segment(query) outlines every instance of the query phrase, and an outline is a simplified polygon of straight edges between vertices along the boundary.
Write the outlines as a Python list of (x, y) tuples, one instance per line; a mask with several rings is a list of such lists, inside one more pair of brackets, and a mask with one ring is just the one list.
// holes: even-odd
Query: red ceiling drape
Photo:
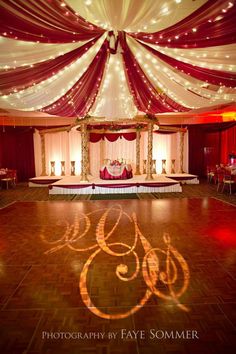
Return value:
[(103, 34), (106, 31), (85, 20), (77, 14), (67, 5), (59, 0), (36, 0), (38, 1), (30, 0), (1, 0), (0, 5), (0, 30), (1, 35), (11, 38), (20, 40), (47, 43), (69, 43), (75, 41), (82, 41), (89, 40)]
[[(45, 43), (68, 43), (91, 40), (87, 44), (57, 58), (29, 66), (19, 66), (15, 68), (0, 71), (0, 90), (2, 95), (8, 95), (33, 86), (52, 77), (61, 71), (81, 56), (104, 34), (105, 30), (85, 20), (64, 2), (60, 0), (1, 0), (0, 5), (0, 34), (6, 37), (26, 41)], [(148, 77), (136, 59), (135, 55), (127, 45), (125, 32), (120, 31), (117, 39), (112, 31), (108, 31), (108, 41), (113, 35), (115, 39), (115, 49), (111, 48), (106, 39), (96, 56), (80, 79), (61, 97), (60, 85), (56, 86), (55, 95), (49, 100), (45, 102), (42, 111), (55, 115), (68, 116), (73, 117), (86, 115), (92, 107), (98, 95), (106, 64), (111, 53), (115, 54), (117, 49), (121, 46), (124, 66), (128, 87), (133, 97), (133, 101), (139, 111), (154, 114), (169, 112), (182, 112), (190, 110), (171, 98), (177, 96), (162, 92)], [(222, 0), (210, 0), (186, 18), (170, 27), (154, 33), (128, 33), (142, 45), (165, 63), (180, 71), (197, 79), (221, 87), (235, 87), (236, 79), (235, 73), (208, 69), (182, 62), (151, 48), (145, 44), (151, 43), (174, 48), (199, 48), (230, 44), (236, 42), (236, 7), (233, 2)], [(4, 104), (10, 108), (32, 110), (36, 107), (42, 107), (40, 96), (34, 95), (33, 89), (25, 94), (33, 97), (32, 100), (21, 101), (18, 96), (13, 94), (8, 103), (8, 96)], [(190, 88), (191, 94), (185, 105), (189, 107), (195, 107), (192, 103), (193, 99), (201, 95)], [(214, 100), (217, 92), (217, 88), (210, 93), (209, 104)], [(223, 93), (221, 97), (227, 101), (227, 97)], [(204, 95), (204, 101), (207, 105), (207, 99)], [(186, 102), (183, 98), (178, 102)], [(197, 106), (201, 105), (201, 101)]]
[(235, 24), (236, 16), (236, 7), (233, 2), (222, 0), (210, 0), (186, 18), (172, 26), (154, 33), (148, 33), (142, 32), (129, 34), (134, 37), (147, 43), (157, 44), (161, 46), (165, 46), (173, 48), (199, 48), (231, 44), (236, 42), (236, 28)]
[(140, 111), (147, 112), (153, 114), (166, 112), (179, 111), (187, 111), (188, 109), (180, 105), (172, 100), (163, 93), (159, 93), (147, 77), (135, 58), (135, 57), (129, 48), (126, 42), (126, 37), (125, 32), (119, 32), (119, 39), (121, 44), (126, 76), (130, 91), (133, 96), (135, 104)]
[(91, 40), (91, 41), (76, 49), (58, 57), (54, 59), (45, 61), (41, 63), (37, 63), (33, 65), (25, 66), (14, 69), (0, 70), (0, 93), (5, 95), (22, 89), (25, 89), (42, 81), (47, 79), (56, 74), (62, 69), (68, 65), (69, 65), (86, 53), (89, 48), (91, 48), (98, 39)]
[(139, 44), (144, 47), (154, 55), (163, 61), (175, 68), (186, 74), (196, 78), (203, 81), (208, 82), (215, 85), (223, 85), (227, 87), (236, 87), (236, 75), (232, 72), (227, 72), (218, 70), (214, 70), (196, 66), (186, 63), (180, 61), (170, 57), (146, 45), (139, 41)]
[(99, 90), (104, 72), (106, 62), (109, 54), (108, 49), (108, 43), (106, 39), (102, 46), (93, 60), (86, 71), (82, 76), (70, 90), (68, 90), (66, 94), (52, 104), (42, 109), (42, 111), (55, 115), (68, 116), (68, 117), (79, 116), (85, 116), (92, 106), (95, 100)]

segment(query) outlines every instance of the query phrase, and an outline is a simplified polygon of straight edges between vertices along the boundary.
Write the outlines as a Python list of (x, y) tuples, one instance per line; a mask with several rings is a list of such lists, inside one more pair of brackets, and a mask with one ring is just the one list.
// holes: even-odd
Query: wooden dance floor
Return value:
[(1, 210), (0, 219), (0, 352), (5, 354), (74, 353), (160, 354), (171, 353), (199, 353), (203, 354), (234, 353), (235, 335), (235, 307), (236, 303), (235, 272), (236, 247), (235, 230), (236, 208), (231, 205), (212, 198), (183, 199), (99, 201), (53, 202), (16, 202)]

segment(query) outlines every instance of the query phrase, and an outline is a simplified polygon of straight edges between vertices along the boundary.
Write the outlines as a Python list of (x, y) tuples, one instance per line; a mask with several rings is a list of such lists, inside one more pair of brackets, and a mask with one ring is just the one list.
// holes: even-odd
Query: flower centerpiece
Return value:
[(122, 161), (121, 163), (117, 158), (116, 160), (114, 160), (110, 162), (110, 166), (121, 166), (122, 165)]

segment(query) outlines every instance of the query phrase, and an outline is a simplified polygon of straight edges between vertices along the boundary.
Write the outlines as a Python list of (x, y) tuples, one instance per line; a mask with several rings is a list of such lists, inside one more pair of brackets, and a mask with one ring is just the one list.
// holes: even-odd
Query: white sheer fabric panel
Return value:
[[(156, 168), (157, 174), (161, 174), (162, 170), (162, 159), (166, 159), (166, 172), (171, 174), (171, 159), (175, 159), (175, 172), (178, 173), (180, 168), (180, 133), (168, 134), (159, 134), (153, 133), (153, 159), (156, 160)], [(185, 133), (184, 140), (184, 146), (183, 167), (185, 172), (188, 172), (188, 135), (189, 134)], [(144, 159), (147, 159), (147, 132), (143, 133), (144, 141)]]
[(0, 104), (2, 108), (11, 108), (25, 110), (34, 110), (39, 109), (53, 103), (65, 94), (80, 78), (86, 70), (91, 62), (94, 58), (101, 46), (105, 38), (106, 34), (104, 34), (97, 42), (94, 46), (87, 51), (84, 55), (72, 64), (62, 70), (57, 74), (50, 78), (42, 82), (20, 92), (0, 97)]
[(106, 117), (106, 120), (120, 118), (131, 118), (136, 115), (138, 111), (134, 104), (133, 99), (130, 93), (125, 76), (121, 53), (114, 54), (116, 55), (111, 55), (107, 64), (106, 72), (98, 95), (94, 105), (90, 111), (91, 115), (99, 117)]
[(35, 168), (35, 172), (36, 176), (40, 176), (42, 171), (42, 158), (41, 141), (40, 136), (38, 130), (35, 130), (33, 138), (34, 140), (34, 152)]
[[(187, 107), (192, 108), (207, 107), (211, 105), (221, 104), (233, 99), (234, 95), (230, 94), (224, 95), (219, 95), (217, 91), (215, 92), (208, 90), (207, 91), (200, 86), (204, 83), (196, 79), (193, 79), (189, 76), (176, 71), (170, 66), (150, 53), (143, 47), (142, 47), (133, 39), (129, 37), (128, 42), (132, 52), (136, 54), (136, 57), (140, 65), (154, 86), (158, 86), (162, 90), (175, 101)], [(194, 90), (203, 96), (209, 95), (209, 98), (200, 97), (188, 90)]]
[(234, 44), (220, 46), (214, 47), (189, 49), (173, 48), (164, 48), (157, 45), (148, 44), (148, 46), (152, 47), (160, 52), (183, 62), (195, 65), (202, 67), (207, 67), (208, 69), (228, 71), (236, 71), (236, 45)]
[(1, 48), (0, 59), (0, 68), (3, 69), (24, 66), (45, 61), (51, 59), (55, 58), (79, 47), (85, 44), (86, 42), (75, 43), (57, 44), (39, 43), (29, 42), (0, 37), (0, 44)]
[[(70, 175), (70, 162), (75, 160), (76, 175), (81, 174), (81, 133), (75, 130), (68, 132), (62, 132), (45, 134), (46, 166), (47, 175), (50, 175), (50, 161), (55, 161), (55, 169), (56, 175), (61, 175), (61, 161), (65, 161), (66, 165), (66, 175)], [(110, 142), (106, 140), (95, 143), (89, 143), (90, 167), (90, 171), (93, 176), (98, 177), (100, 168), (104, 163), (104, 159), (123, 159), (132, 166), (134, 173), (136, 165), (136, 140), (132, 141), (128, 141), (122, 138), (114, 142)], [(180, 165), (179, 163), (180, 147), (180, 133), (170, 134), (157, 134), (153, 133), (153, 158), (156, 162), (157, 173), (161, 173), (162, 167), (161, 159), (166, 159), (167, 174), (171, 172), (171, 159), (176, 159), (175, 169), (178, 173)], [(41, 143), (38, 131), (34, 133), (34, 140), (36, 176), (40, 176), (42, 171), (41, 158)], [(141, 132), (140, 151), (141, 172), (143, 168), (143, 160), (147, 158), (147, 132)], [(188, 173), (188, 135), (186, 132), (184, 139), (184, 171)]]
[(76, 130), (72, 130), (68, 133), (69, 143), (69, 161), (67, 162), (68, 170), (68, 174), (70, 174), (70, 161), (75, 161), (75, 171), (76, 175), (80, 175), (81, 171), (81, 133)]
[[(69, 144), (68, 133), (66, 132), (62, 132), (60, 133), (55, 133), (45, 134), (45, 139), (46, 161), (46, 166), (48, 174), (50, 174), (50, 161), (55, 161), (55, 173), (58, 177), (61, 173), (61, 166), (60, 162), (63, 161), (68, 161), (68, 148)], [(68, 173), (68, 169), (66, 165), (66, 173)]]
[(89, 143), (89, 152), (90, 168), (90, 172), (93, 176), (98, 177), (99, 175), (99, 171), (102, 165), (103, 165), (103, 161), (104, 157), (102, 156), (103, 146), (102, 148), (103, 141), (100, 141), (96, 143)]
[(104, 159), (108, 159), (113, 160), (118, 159), (122, 159), (131, 165), (135, 172), (135, 167), (136, 161), (135, 163), (136, 151), (136, 140), (132, 141), (128, 141), (123, 138), (113, 142), (109, 142), (106, 138), (102, 143), (102, 141), (95, 143), (90, 143), (90, 149), (91, 173), (94, 177), (99, 175), (99, 171), (101, 167), (104, 163)]
[[(62, 132), (45, 134), (45, 142), (46, 164), (46, 171), (49, 176), (51, 171), (50, 161), (55, 161), (55, 174), (59, 176), (61, 175), (61, 161), (65, 161), (65, 169), (66, 175), (70, 175), (71, 171), (71, 161), (75, 161), (75, 169), (76, 175), (79, 175), (81, 171), (81, 136), (80, 132), (71, 130), (73, 131), (67, 132)], [(34, 146), (35, 160), (36, 176), (40, 176), (42, 169), (42, 164), (41, 160), (42, 156), (41, 149), (41, 142), (39, 134), (37, 130), (34, 135)]]
[(151, 0), (92, 0), (88, 1), (80, 0), (67, 0), (66, 2), (78, 13), (87, 20), (104, 28), (110, 30), (123, 30), (135, 32), (137, 31), (154, 32), (170, 26), (176, 23), (190, 14), (207, 1), (205, 0), (199, 0), (195, 2), (187, 0), (178, 1), (170, 0), (163, 1)]
[(104, 144), (104, 152), (105, 156), (104, 157), (112, 160), (117, 159), (122, 159), (122, 158), (127, 162), (125, 163), (131, 164), (132, 168), (136, 167), (135, 166), (136, 146), (136, 141), (127, 141), (127, 140), (123, 138), (111, 143), (111, 142), (105, 139)]

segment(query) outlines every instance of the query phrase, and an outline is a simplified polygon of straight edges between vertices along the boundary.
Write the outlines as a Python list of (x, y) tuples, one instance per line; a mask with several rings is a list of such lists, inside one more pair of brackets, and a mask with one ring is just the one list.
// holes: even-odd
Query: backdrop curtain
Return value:
[[(46, 163), (46, 171), (49, 176), (50, 174), (50, 162), (55, 160), (55, 171), (57, 175), (61, 175), (61, 161), (65, 161), (65, 171), (67, 175), (70, 175), (71, 170), (70, 167), (71, 167), (70, 162), (75, 160), (75, 170), (76, 174), (80, 174), (81, 168), (81, 134), (75, 130), (71, 130), (70, 132), (66, 132), (52, 133), (45, 134), (45, 141)], [(39, 131), (36, 130), (34, 134), (34, 155), (36, 171), (36, 176), (40, 176), (42, 170), (41, 157), (42, 159), (41, 148), (41, 143), (40, 138)]]
[[(156, 170), (159, 175), (162, 171), (162, 159), (166, 159), (166, 169), (167, 173), (171, 173), (171, 159), (175, 159), (175, 172), (178, 173), (180, 168), (180, 163), (179, 159), (180, 155), (180, 133), (169, 134), (153, 134), (153, 157), (156, 161)], [(185, 172), (188, 172), (188, 133), (185, 133), (184, 138), (184, 154), (183, 167)], [(143, 158), (147, 160), (147, 131), (143, 135), (144, 147)]]
[(229, 122), (231, 123), (219, 124), (213, 124), (203, 125), (189, 126), (189, 142), (190, 140), (189, 149), (189, 172), (196, 174), (200, 176), (206, 176), (207, 166), (214, 166), (221, 163), (228, 164), (229, 162), (229, 154), (236, 151), (236, 122)]
[[(79, 131), (75, 130), (68, 132), (49, 133), (45, 134), (46, 160), (46, 169), (48, 174), (50, 174), (50, 161), (55, 161), (55, 168), (57, 176), (61, 174), (61, 161), (66, 161), (66, 174), (70, 176), (70, 161), (75, 161), (76, 165), (76, 175), (80, 175), (81, 169), (81, 135)], [(93, 176), (98, 177), (100, 169), (104, 163), (105, 159), (115, 160), (116, 159), (122, 159), (129, 163), (135, 172), (136, 160), (136, 140), (128, 140), (123, 137), (119, 138), (112, 142), (106, 139), (100, 139), (94, 142), (89, 142), (89, 149), (90, 171)], [(156, 161), (157, 174), (162, 172), (162, 159), (166, 159), (167, 172), (170, 173), (171, 169), (171, 158), (176, 160), (175, 168), (177, 173), (179, 169), (180, 135), (178, 132), (171, 134), (153, 134), (153, 157)], [(35, 153), (36, 175), (39, 176), (42, 170), (41, 161), (41, 150), (39, 133), (37, 130), (34, 135), (34, 141), (35, 145), (34, 149)], [(141, 172), (143, 168), (143, 160), (147, 159), (147, 132), (141, 132), (140, 148)], [(184, 139), (184, 170), (188, 173), (188, 135), (186, 132)]]
[(226, 130), (223, 130), (221, 133), (221, 161), (224, 163), (229, 163), (229, 154), (233, 153), (236, 154), (236, 125), (234, 125), (234, 126)]
[(17, 170), (18, 181), (26, 181), (30, 178), (35, 176), (35, 165), (34, 150), (33, 133), (33, 129), (28, 127), (7, 127), (1, 128), (0, 135), (0, 167), (3, 168), (13, 169)]

